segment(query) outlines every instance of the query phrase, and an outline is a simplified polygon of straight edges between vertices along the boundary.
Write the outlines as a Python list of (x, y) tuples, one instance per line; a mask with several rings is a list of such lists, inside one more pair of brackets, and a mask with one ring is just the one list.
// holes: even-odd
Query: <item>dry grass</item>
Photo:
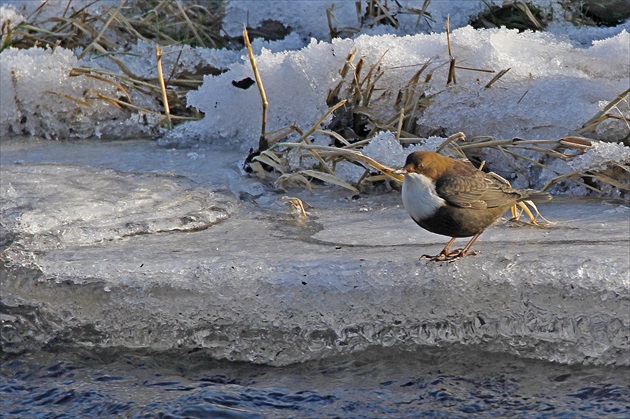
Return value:
[[(58, 46), (70, 49), (83, 48), (85, 54), (98, 44), (107, 51), (116, 52), (120, 44), (134, 44), (139, 40), (150, 41), (162, 46), (173, 45), (185, 45), (209, 47), (221, 46), (223, 39), (220, 33), (224, 12), (224, 2), (216, 0), (204, 2), (204, 7), (193, 3), (173, 0), (154, 0), (122, 1), (113, 7), (110, 3), (102, 3), (97, 0), (81, 8), (75, 8), (72, 1), (68, 0), (66, 9), (61, 16), (46, 17), (46, 10), (52, 7), (45, 1), (23, 22), (9, 32), (3, 47), (28, 48), (36, 45), (53, 47)], [(2, 31), (9, 31), (8, 27)]]
[(576, 130), (572, 135), (582, 135), (588, 133), (594, 132), (599, 124), (608, 119), (619, 119), (624, 121), (630, 133), (630, 123), (623, 115), (622, 111), (618, 111), (618, 115), (612, 112), (622, 102), (628, 103), (628, 98), (630, 95), (630, 89), (627, 89), (606, 105), (602, 110), (582, 125), (580, 129)]
[(413, 7), (412, 5), (403, 5), (395, 0), (365, 0), (363, 1), (356, 1), (356, 15), (357, 19), (356, 26), (338, 26), (339, 22), (334, 13), (334, 4), (326, 9), (330, 38), (347, 37), (360, 33), (364, 28), (368, 28), (380, 25), (387, 25), (396, 28), (400, 27), (396, 16), (400, 14), (417, 15), (416, 26), (423, 24), (430, 30), (432, 29), (433, 18), (428, 10), (431, 0), (424, 0), (420, 8)]
[(500, 6), (488, 3), (484, 1), (486, 9), (470, 22), (471, 26), (477, 29), (482, 28), (498, 28), (503, 26), (512, 29), (518, 29), (519, 31), (530, 30), (543, 30), (546, 26), (550, 16), (541, 9), (529, 2), (518, 0), (513, 2), (506, 2)]
[[(219, 35), (223, 16), (223, 1), (206, 1), (203, 6), (175, 0), (162, 0), (122, 1), (113, 6), (95, 1), (90, 5), (76, 9), (72, 1), (68, 0), (66, 10), (59, 16), (47, 17), (46, 9), (51, 7), (46, 1), (23, 22), (13, 27), (9, 21), (2, 28), (3, 43), (0, 50), (10, 47), (19, 48), (42, 47), (75, 49), (82, 50), (78, 58), (94, 55), (110, 59), (120, 71), (112, 72), (90, 67), (73, 68), (69, 76), (91, 78), (99, 82), (114, 85), (117, 89), (116, 98), (99, 94), (96, 99), (129, 111), (155, 114), (154, 110), (145, 108), (134, 102), (132, 92), (162, 105), (160, 126), (170, 127), (182, 120), (199, 119), (203, 116), (186, 106), (185, 95), (192, 89), (198, 88), (202, 82), (203, 75), (209, 73), (220, 74), (221, 69), (205, 68), (197, 74), (185, 73), (179, 67), (179, 57), (191, 46), (218, 47), (224, 39)], [(151, 42), (158, 45), (155, 51), (157, 76), (150, 78), (140, 76), (129, 69), (120, 57), (139, 41)], [(164, 53), (163, 46), (170, 46), (171, 54), (178, 54), (168, 67), (163, 62)], [(84, 100), (62, 93), (56, 93), (83, 106), (90, 106)]]
[(626, 0), (565, 0), (561, 2), (564, 11), (564, 18), (577, 26), (615, 26), (619, 24), (630, 17), (630, 9)]
[[(415, 122), (422, 112), (431, 105), (431, 97), (424, 88), (432, 78), (435, 71), (448, 71), (447, 84), (456, 83), (456, 71), (468, 70), (495, 74), (484, 87), (489, 88), (511, 69), (497, 71), (462, 67), (457, 65), (447, 42), (448, 58), (442, 63), (426, 62), (396, 94), (396, 112), (394, 117), (384, 120), (380, 119), (378, 112), (370, 107), (374, 92), (387, 89), (378, 85), (385, 71), (381, 64), (386, 53), (368, 68), (356, 50), (351, 50), (339, 72), (343, 79), (327, 94), (328, 111), (307, 130), (292, 126), (269, 133), (261, 132), (264, 146), (251, 153), (246, 160), (246, 168), (282, 188), (291, 185), (301, 185), (312, 191), (313, 183), (323, 182), (339, 186), (355, 193), (369, 189), (372, 185), (392, 181), (399, 184), (402, 179), (393, 169), (360, 153), (378, 131), (392, 131), (403, 147), (424, 142), (414, 133)], [(569, 173), (561, 173), (554, 170), (551, 163), (556, 159), (571, 161), (592, 147), (592, 140), (577, 135), (595, 129), (599, 123), (611, 117), (609, 111), (628, 96), (628, 90), (612, 101), (608, 107), (588, 121), (579, 132), (569, 137), (546, 140), (529, 140), (521, 139), (501, 140), (490, 137), (466, 139), (464, 134), (458, 133), (447, 138), (436, 150), (467, 158), (485, 149), (497, 150), (508, 161), (520, 160), (530, 167), (535, 166), (556, 174), (543, 189), (547, 189), (560, 182), (572, 182), (598, 194), (605, 195), (607, 188), (617, 188), (626, 197), (630, 195), (630, 162), (606, 162), (593, 167)], [(356, 183), (351, 184), (336, 174), (336, 167), (342, 160), (363, 168), (364, 173)], [(313, 145), (309, 138), (315, 132), (330, 136), (332, 146)], [(537, 209), (533, 206), (534, 213), (526, 212), (535, 223)], [(330, 114), (334, 116), (327, 127), (321, 127)], [(297, 132), (299, 136), (296, 141), (288, 139)], [(315, 162), (305, 168), (306, 160)], [(255, 61), (251, 61), (256, 74)], [(263, 118), (264, 123), (266, 112), (265, 106)], [(264, 88), (261, 95), (264, 99)]]

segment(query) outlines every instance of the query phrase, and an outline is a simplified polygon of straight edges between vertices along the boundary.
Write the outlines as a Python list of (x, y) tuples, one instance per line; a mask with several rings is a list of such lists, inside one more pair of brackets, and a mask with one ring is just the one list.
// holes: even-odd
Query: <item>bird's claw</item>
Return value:
[(433, 256), (425, 254), (420, 257), (420, 259), (426, 258), (430, 261), (442, 261), (451, 262), (464, 257), (465, 256), (473, 256), (477, 254), (477, 251), (469, 252), (465, 251), (465, 249), (458, 249), (446, 252), (442, 252), (437, 255)]

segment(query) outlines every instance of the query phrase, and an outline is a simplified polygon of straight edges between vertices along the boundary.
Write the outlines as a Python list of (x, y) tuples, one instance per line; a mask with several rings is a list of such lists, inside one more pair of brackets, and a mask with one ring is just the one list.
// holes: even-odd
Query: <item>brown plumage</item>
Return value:
[[(446, 157), (436, 153), (423, 151), (411, 153), (407, 158), (405, 165), (401, 171), (404, 175), (402, 194), (403, 203), (413, 220), (424, 229), (434, 233), (453, 237), (438, 255), (429, 258), (433, 260), (454, 260), (468, 254), (469, 249), (482, 232), (512, 206), (518, 202), (526, 200), (538, 201), (552, 199), (548, 193), (532, 190), (519, 190), (513, 188), (497, 177), (477, 169), (470, 163)], [(450, 248), (457, 237), (472, 237), (469, 243), (462, 249), (451, 251)]]

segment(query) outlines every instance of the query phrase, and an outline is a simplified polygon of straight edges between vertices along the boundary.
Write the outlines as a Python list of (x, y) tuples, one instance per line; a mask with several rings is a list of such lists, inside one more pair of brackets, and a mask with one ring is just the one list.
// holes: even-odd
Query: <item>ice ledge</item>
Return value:
[(89, 167), (42, 164), (17, 164), (3, 166), (1, 171), (2, 185), (0, 189), (1, 206), (0, 223), (7, 232), (19, 232), (23, 246), (27, 236), (31, 238), (27, 247), (31, 250), (93, 244), (136, 235), (175, 231), (193, 231), (202, 230), (226, 219), (235, 211), (237, 204), (235, 197), (228, 193), (211, 191), (197, 187), (186, 177), (144, 174)]
[[(447, 265), (417, 260), (418, 254), (437, 252), (447, 239), (423, 232), (409, 220), (394, 194), (367, 200), (361, 212), (357, 202), (320, 201), (309, 222), (293, 222), (286, 212), (242, 203), (239, 210), (228, 195), (192, 187), (187, 179), (47, 165), (3, 166), (1, 215), (7, 247), (2, 254), (2, 350), (12, 353), (49, 344), (142, 347), (158, 350), (203, 348), (215, 357), (280, 365), (361, 350), (371, 346), (417, 347), (461, 343), (524, 356), (561, 362), (630, 365), (629, 213), (626, 208), (597, 203), (550, 203), (541, 210), (559, 225), (545, 230), (501, 224), (485, 232), (476, 249), (480, 254)], [(143, 234), (105, 234), (127, 224), (127, 220), (155, 219), (177, 226), (182, 214), (207, 214), (209, 202), (226, 202), (219, 213), (232, 215), (210, 228), (168, 233), (157, 227)], [(152, 197), (144, 212), (132, 206), (112, 216), (112, 202), (128, 201), (124, 196)], [(57, 242), (53, 246), (47, 238), (51, 231), (66, 231)], [(96, 226), (91, 240), (80, 234), (87, 226)], [(163, 206), (168, 217), (158, 217)], [(91, 204), (105, 201), (103, 208)]]

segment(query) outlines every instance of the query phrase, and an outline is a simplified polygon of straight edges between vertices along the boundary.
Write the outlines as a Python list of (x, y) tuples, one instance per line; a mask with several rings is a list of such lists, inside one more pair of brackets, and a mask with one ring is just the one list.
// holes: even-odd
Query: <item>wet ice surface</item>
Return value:
[(239, 174), (239, 155), (212, 149), (167, 150), (144, 141), (121, 143), (3, 143), (2, 154), (3, 277), (3, 346), (8, 353), (57, 345), (188, 350), (201, 348), (213, 358), (281, 365), (353, 353), (375, 346), (409, 349), (457, 344), (475, 345), (485, 350), (566, 363), (629, 365), (629, 209), (605, 203), (555, 202), (539, 206), (544, 215), (558, 223), (547, 230), (507, 223), (489, 229), (475, 246), (479, 255), (448, 264), (417, 260), (420, 254), (437, 253), (448, 239), (424, 232), (407, 217), (397, 192), (351, 200), (344, 192), (327, 188), (314, 195), (300, 191), (292, 191), (315, 206), (306, 222), (296, 219), (278, 194)]
[(3, 172), (3, 183), (8, 187), (2, 191), (5, 202), (3, 206), (5, 228), (25, 237), (20, 244), (30, 250), (52, 247), (81, 246), (138, 235), (177, 231), (187, 232), (205, 229), (228, 218), (236, 206), (236, 201), (232, 195), (195, 187), (187, 178), (172, 176), (168, 177), (90, 168), (49, 165), (25, 165), (8, 166)]

